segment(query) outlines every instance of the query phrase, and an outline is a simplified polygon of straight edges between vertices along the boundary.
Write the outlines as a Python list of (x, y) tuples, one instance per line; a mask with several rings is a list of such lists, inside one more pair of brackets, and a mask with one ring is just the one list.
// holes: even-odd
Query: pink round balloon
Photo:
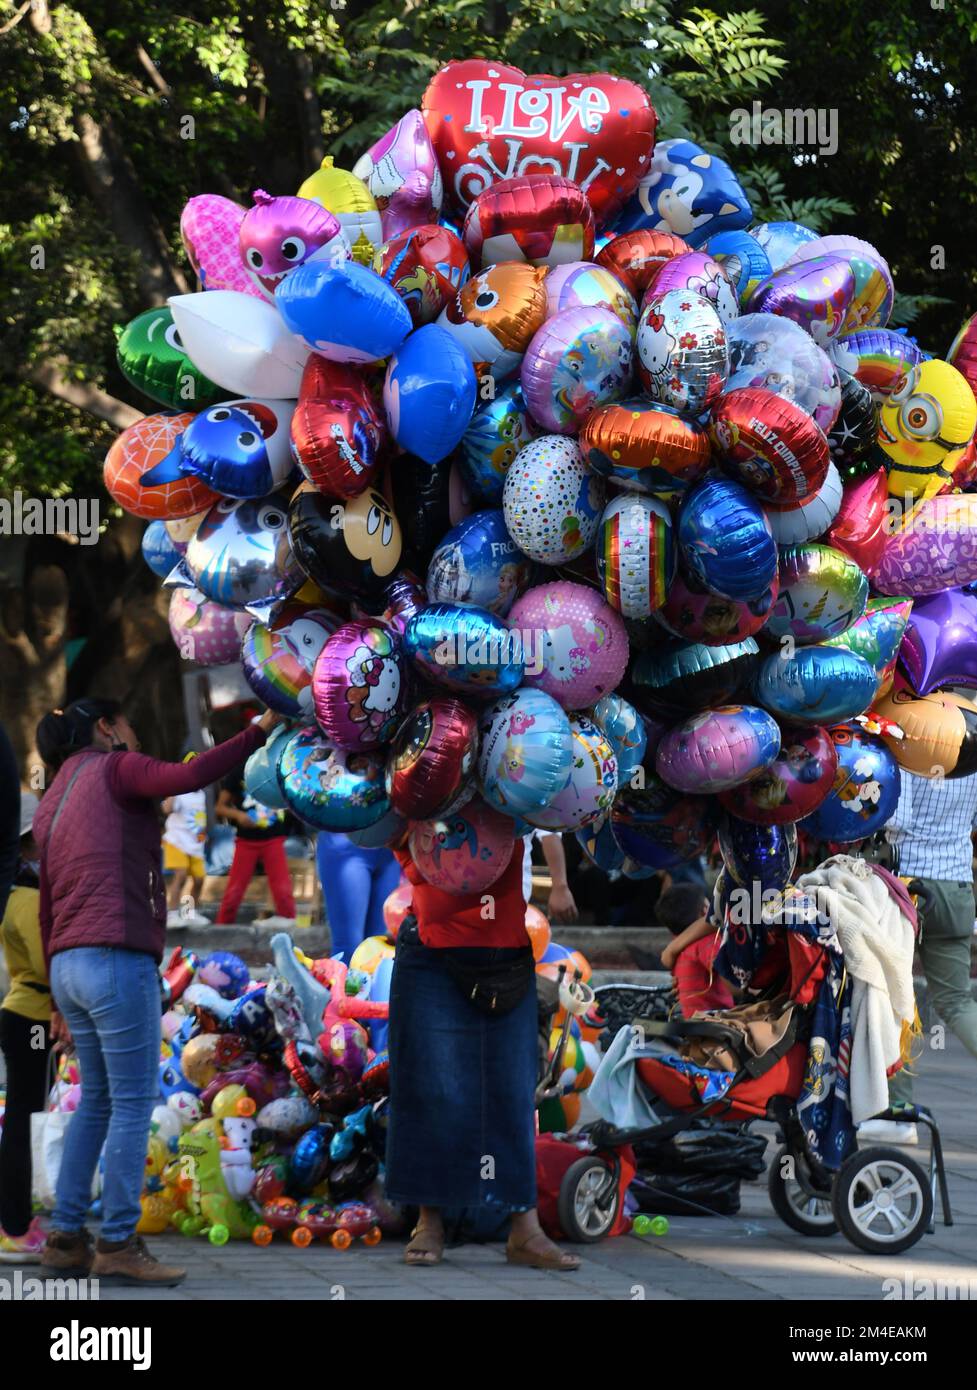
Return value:
[(241, 261), (238, 245), (240, 227), (245, 215), (245, 208), (234, 202), (217, 194), (203, 194), (189, 199), (181, 214), (180, 229), (185, 249), (204, 290), (233, 290), (263, 298), (261, 291), (252, 281)]
[(478, 796), (459, 809), (445, 816), (411, 823), (408, 842), (413, 861), (427, 883), (451, 894), (480, 894), (490, 887), (505, 871), (511, 859), (515, 841), (515, 823), (511, 818), (491, 808)]
[(713, 645), (736, 644), (760, 631), (768, 620), (779, 594), (779, 575), (775, 575), (771, 587), (757, 599), (748, 601), (734, 600), (714, 594), (688, 575), (678, 570), (669, 588), (665, 603), (653, 616), (670, 633), (687, 641)]
[(345, 624), (329, 637), (316, 660), (312, 678), (313, 704), (317, 722), (334, 744), (347, 750), (375, 747), (390, 741), (404, 713), (408, 696), (405, 661), (398, 633), (384, 625), (358, 620)]
[(565, 709), (578, 710), (590, 707), (619, 685), (628, 663), (629, 645), (624, 621), (595, 589), (568, 581), (556, 581), (528, 590), (512, 607), (508, 621), (511, 628), (521, 632), (526, 662), (525, 684), (538, 687), (556, 699)]
[(171, 635), (183, 659), (193, 661), (203, 665), (224, 665), (240, 659), (242, 639), (254, 620), (250, 614), (204, 599), (195, 589), (177, 588), (172, 591), (168, 613), (168, 619)]
[(383, 236), (386, 241), (415, 227), (437, 222), (443, 199), (443, 183), (431, 140), (420, 111), (415, 109), (408, 112), (358, 160), (353, 169), (355, 176), (363, 181), (374, 198), (380, 211)]
[(737, 293), (726, 272), (719, 262), (702, 252), (691, 251), (671, 258), (662, 264), (647, 288), (642, 304), (650, 298), (657, 297), (673, 289), (686, 289), (694, 292), (709, 301), (726, 325), (739, 316), (739, 303)]

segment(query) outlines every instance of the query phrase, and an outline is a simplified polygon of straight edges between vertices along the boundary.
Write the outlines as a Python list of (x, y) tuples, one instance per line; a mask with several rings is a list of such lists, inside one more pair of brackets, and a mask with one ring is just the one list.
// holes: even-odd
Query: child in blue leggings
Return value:
[(324, 895), (332, 942), (331, 954), (337, 955), (341, 952), (347, 966), (358, 945), (369, 936), (386, 934), (382, 911), (385, 900), (400, 882), (401, 872), (396, 860), (388, 848), (364, 849), (353, 844), (345, 834), (320, 831), (317, 837), (317, 864)]

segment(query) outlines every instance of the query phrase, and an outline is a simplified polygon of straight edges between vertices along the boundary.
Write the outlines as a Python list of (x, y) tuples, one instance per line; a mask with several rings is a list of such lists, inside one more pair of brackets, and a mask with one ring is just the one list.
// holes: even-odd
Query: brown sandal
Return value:
[[(559, 1250), (541, 1230), (535, 1232), (519, 1245), (513, 1245), (511, 1237), (506, 1247), (506, 1258), (509, 1263), (538, 1269), (572, 1272), (580, 1268), (580, 1258), (568, 1251)], [(535, 1252), (531, 1249), (532, 1244), (541, 1239), (548, 1248), (547, 1253)]]
[(404, 1254), (405, 1263), (413, 1267), (429, 1267), (437, 1265), (442, 1261), (444, 1249), (444, 1236), (442, 1231), (440, 1236), (434, 1235), (428, 1227), (417, 1226), (411, 1233), (411, 1237)]

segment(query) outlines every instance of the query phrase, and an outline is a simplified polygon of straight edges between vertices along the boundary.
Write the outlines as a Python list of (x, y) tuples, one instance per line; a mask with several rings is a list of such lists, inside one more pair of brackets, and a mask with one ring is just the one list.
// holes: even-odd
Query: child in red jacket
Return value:
[(688, 1020), (694, 1013), (733, 1007), (733, 1000), (726, 982), (714, 972), (713, 963), (719, 944), (719, 937), (714, 924), (708, 920), (709, 903), (699, 887), (679, 884), (666, 889), (656, 904), (656, 916), (659, 924), (668, 928), (674, 938), (662, 953), (662, 964), (672, 971), (678, 993), (681, 1013)]

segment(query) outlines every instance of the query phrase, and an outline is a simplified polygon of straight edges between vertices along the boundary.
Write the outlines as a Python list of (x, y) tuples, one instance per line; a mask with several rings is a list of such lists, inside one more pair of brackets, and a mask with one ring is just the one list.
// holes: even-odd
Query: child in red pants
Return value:
[(234, 853), (227, 884), (216, 920), (217, 924), (233, 923), (246, 890), (260, 863), (264, 868), (277, 916), (271, 920), (275, 926), (294, 926), (295, 908), (285, 850), (285, 812), (258, 803), (245, 789), (242, 777), (238, 774), (225, 778), (216, 805), (217, 815), (235, 826), (237, 832)]

